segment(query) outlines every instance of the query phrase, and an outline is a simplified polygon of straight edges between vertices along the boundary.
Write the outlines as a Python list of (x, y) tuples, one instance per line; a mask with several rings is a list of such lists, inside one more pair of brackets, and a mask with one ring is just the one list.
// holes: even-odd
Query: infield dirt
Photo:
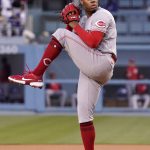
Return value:
[[(83, 146), (81, 145), (0, 145), (0, 150), (84, 150)], [(95, 148), (95, 150), (150, 150), (150, 145), (96, 145)]]

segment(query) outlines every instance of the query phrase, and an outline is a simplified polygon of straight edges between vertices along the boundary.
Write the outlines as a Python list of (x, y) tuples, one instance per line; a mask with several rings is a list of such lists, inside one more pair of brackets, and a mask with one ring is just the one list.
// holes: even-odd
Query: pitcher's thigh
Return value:
[(87, 77), (87, 76), (80, 72), (79, 82), (78, 83), (77, 102), (78, 106), (77, 107), (78, 113), (78, 117), (79, 123), (88, 122), (93, 120), (93, 118), (95, 106), (97, 102), (99, 94), (100, 89), (100, 85), (98, 83), (91, 79)]
[(65, 50), (71, 58), (76, 66), (83, 72), (89, 76), (92, 71), (91, 69), (93, 64), (93, 60), (94, 50), (88, 47), (76, 34), (65, 29), (58, 29), (53, 35), (60, 43), (64, 48)]

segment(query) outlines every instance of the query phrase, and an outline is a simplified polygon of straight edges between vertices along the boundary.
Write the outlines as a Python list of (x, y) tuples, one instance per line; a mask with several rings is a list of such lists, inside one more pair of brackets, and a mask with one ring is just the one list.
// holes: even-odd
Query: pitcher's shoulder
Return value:
[(101, 14), (105, 15), (104, 14), (107, 16), (112, 16), (113, 17), (112, 13), (106, 9), (101, 7), (99, 7), (96, 13), (103, 15)]

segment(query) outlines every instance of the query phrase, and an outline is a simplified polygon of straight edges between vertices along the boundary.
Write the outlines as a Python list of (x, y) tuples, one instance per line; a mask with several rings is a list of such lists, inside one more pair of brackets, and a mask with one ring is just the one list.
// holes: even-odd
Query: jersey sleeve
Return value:
[(107, 30), (109, 26), (111, 19), (109, 15), (104, 13), (102, 14), (98, 13), (100, 14), (97, 14), (94, 18), (91, 23), (91, 31), (100, 31), (104, 33), (106, 33)]
[(84, 30), (79, 24), (76, 26), (75, 26), (74, 30), (76, 34), (80, 37), (85, 44), (92, 48), (97, 48), (99, 44), (102, 40), (104, 35), (104, 33), (99, 31), (88, 31)]

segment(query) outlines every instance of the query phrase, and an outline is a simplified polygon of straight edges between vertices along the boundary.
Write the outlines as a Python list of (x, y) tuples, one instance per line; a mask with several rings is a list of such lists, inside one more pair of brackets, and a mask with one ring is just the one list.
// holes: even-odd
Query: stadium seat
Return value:
[(132, 0), (132, 4), (133, 8), (138, 8), (136, 7), (140, 8), (143, 8), (144, 6), (144, 1), (142, 0)]
[(139, 22), (130, 22), (130, 33), (133, 34), (143, 34), (143, 27), (142, 22), (138, 21)]
[(150, 34), (150, 22), (146, 22), (143, 24), (144, 28), (144, 34)]
[(128, 32), (128, 26), (126, 22), (117, 22), (116, 25), (118, 34), (127, 34)]
[(130, 0), (119, 0), (119, 7), (122, 8), (127, 7), (125, 8), (129, 7), (127, 8), (131, 7), (130, 4)]

